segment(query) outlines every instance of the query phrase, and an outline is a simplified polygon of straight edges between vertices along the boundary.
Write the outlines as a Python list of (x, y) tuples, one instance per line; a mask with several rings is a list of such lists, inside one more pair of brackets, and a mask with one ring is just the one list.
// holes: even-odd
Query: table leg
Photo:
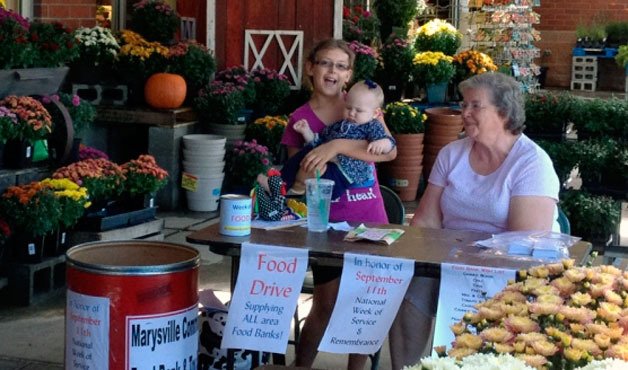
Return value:
[(230, 287), (230, 291), (232, 295), (233, 295), (239, 271), (240, 256), (231, 256), (231, 270)]

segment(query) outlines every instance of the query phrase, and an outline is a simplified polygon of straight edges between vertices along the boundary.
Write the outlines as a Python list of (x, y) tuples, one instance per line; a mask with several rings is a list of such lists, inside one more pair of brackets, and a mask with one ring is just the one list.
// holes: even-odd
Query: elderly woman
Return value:
[[(429, 178), (429, 183), (410, 224), (422, 227), (480, 231), (490, 233), (523, 230), (560, 230), (557, 221), (557, 208), (559, 181), (549, 156), (523, 133), (525, 117), (524, 104), (519, 83), (511, 77), (500, 73), (484, 73), (459, 83), (459, 89), (463, 97), (462, 116), (466, 137), (449, 144), (440, 151)], [(439, 283), (438, 279), (415, 278), (408, 291), (390, 332), (390, 348), (393, 370), (414, 364), (431, 351), (431, 332), (437, 304)]]

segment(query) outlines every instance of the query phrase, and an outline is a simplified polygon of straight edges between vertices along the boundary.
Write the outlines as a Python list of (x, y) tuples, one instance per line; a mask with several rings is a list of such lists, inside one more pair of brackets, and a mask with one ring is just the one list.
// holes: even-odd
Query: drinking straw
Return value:
[(316, 181), (315, 192), (317, 196), (319, 208), (319, 212), (321, 219), (322, 220), (324, 216), (325, 208), (325, 203), (323, 198), (322, 197), (321, 192), (320, 181), (321, 177), (320, 170), (316, 168)]

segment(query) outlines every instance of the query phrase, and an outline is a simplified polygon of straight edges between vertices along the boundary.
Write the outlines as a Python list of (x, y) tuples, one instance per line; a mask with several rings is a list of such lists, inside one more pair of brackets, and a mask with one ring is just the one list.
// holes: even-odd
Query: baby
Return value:
[[(325, 128), (320, 136), (312, 132), (306, 120), (295, 121), (294, 130), (302, 134), (307, 144), (302, 150), (288, 160), (281, 172), (281, 176), (291, 193), (296, 195), (303, 194), (305, 190), (305, 179), (315, 177), (311, 174), (306, 173), (300, 167), (300, 163), (307, 153), (317, 146), (333, 139), (344, 139), (365, 140), (369, 142), (367, 151), (377, 155), (387, 153), (395, 147), (395, 141), (391, 136), (387, 135), (381, 122), (377, 119), (381, 114), (381, 108), (385, 96), (380, 86), (369, 80), (356, 82), (346, 95), (346, 103), (344, 111), (344, 119)], [(332, 179), (335, 183), (331, 199), (336, 199), (348, 188), (357, 184), (367, 185), (374, 182), (374, 169), (372, 164), (364, 161), (342, 155), (338, 155), (334, 160), (328, 163), (321, 178)], [(264, 175), (258, 175), (258, 181), (263, 188), (268, 190), (268, 178)]]

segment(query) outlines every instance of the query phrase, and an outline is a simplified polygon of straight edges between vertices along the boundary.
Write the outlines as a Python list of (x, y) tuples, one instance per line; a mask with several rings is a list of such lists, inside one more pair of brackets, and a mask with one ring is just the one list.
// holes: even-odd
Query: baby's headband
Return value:
[(370, 89), (374, 89), (379, 85), (373, 81), (369, 79), (365, 79), (364, 82), (368, 87)]

